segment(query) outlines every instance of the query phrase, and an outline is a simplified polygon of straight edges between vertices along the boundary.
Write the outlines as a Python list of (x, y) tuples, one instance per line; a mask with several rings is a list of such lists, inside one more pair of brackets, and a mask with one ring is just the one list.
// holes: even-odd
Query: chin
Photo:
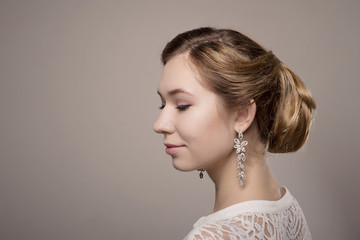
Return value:
[(180, 171), (185, 172), (193, 171), (199, 169), (198, 167), (194, 166), (194, 164), (188, 163), (186, 163), (186, 161), (174, 158), (173, 159), (173, 166), (176, 170)]

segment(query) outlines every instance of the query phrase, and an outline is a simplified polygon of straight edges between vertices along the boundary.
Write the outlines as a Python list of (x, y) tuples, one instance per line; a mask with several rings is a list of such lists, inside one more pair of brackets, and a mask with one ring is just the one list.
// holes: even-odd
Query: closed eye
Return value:
[(176, 108), (180, 111), (184, 111), (190, 107), (192, 105), (178, 105)]

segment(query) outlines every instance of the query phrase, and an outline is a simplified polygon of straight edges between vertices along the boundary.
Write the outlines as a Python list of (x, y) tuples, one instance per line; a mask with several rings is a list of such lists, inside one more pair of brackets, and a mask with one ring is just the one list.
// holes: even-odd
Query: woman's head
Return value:
[(314, 100), (302, 81), (273, 54), (249, 38), (238, 32), (226, 29), (200, 28), (180, 34), (167, 44), (162, 53), (162, 61), (165, 66), (172, 59), (176, 56), (186, 54), (191, 66), (195, 67), (204, 86), (216, 94), (219, 98), (223, 107), (229, 110), (247, 106), (254, 101), (256, 105), (256, 114), (255, 119), (260, 137), (263, 143), (268, 146), (268, 151), (276, 153), (292, 152), (298, 150), (306, 141), (310, 129), (312, 111), (316, 106)]
[(233, 138), (236, 136), (234, 126), (234, 122), (235, 116), (222, 107), (219, 96), (212, 91), (206, 88), (199, 79), (201, 77), (191, 65), (188, 54), (178, 54), (169, 60), (164, 67), (161, 79), (159, 83), (158, 90), (162, 102), (160, 115), (154, 125), (154, 130), (159, 133), (164, 135), (164, 143), (166, 146), (166, 152), (172, 156), (173, 160), (173, 166), (179, 170), (188, 171), (203, 168), (208, 170), (216, 166), (220, 159), (233, 159)]

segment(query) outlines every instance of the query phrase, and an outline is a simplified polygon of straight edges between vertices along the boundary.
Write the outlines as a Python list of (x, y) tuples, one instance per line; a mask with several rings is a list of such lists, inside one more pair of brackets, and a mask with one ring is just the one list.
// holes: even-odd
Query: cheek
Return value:
[(202, 161), (212, 162), (227, 157), (231, 152), (233, 148), (232, 140), (233, 140), (229, 133), (228, 126), (219, 124), (209, 124), (207, 129), (206, 134), (203, 140), (198, 142), (202, 145), (198, 147), (202, 152), (201, 157), (202, 155)]
[(196, 161), (203, 162), (215, 161), (217, 159), (222, 158), (226, 156), (230, 153), (233, 148), (233, 133), (231, 130), (231, 123), (220, 117), (219, 113), (214, 109), (207, 109), (203, 111), (198, 111), (192, 116), (190, 121), (183, 121), (183, 131), (179, 131), (182, 133), (182, 137), (187, 143), (192, 154)]

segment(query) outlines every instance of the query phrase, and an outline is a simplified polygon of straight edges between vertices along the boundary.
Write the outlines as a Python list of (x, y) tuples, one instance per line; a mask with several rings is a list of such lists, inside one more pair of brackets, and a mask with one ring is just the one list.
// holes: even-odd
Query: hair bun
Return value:
[(268, 145), (268, 151), (274, 153), (283, 153), (296, 151), (303, 146), (306, 141), (307, 140), (312, 119), (312, 111), (317, 107), (309, 91), (299, 77), (286, 66), (285, 64), (281, 63), (278, 76), (279, 92), (276, 109), (277, 108), (270, 135)]

